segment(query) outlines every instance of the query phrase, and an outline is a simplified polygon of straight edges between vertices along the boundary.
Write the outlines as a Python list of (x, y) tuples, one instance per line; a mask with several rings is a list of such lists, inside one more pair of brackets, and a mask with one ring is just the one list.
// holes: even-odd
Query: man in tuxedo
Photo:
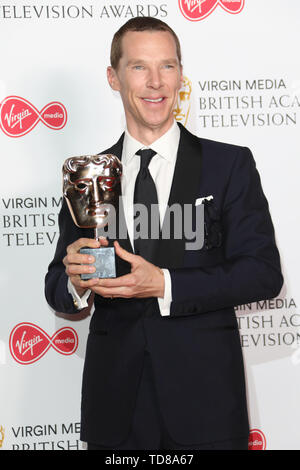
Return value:
[[(173, 110), (182, 81), (181, 53), (178, 38), (169, 26), (157, 19), (141, 17), (128, 21), (114, 36), (111, 51), (111, 65), (107, 70), (108, 81), (112, 89), (120, 93), (126, 117), (126, 130), (117, 143), (101, 153), (111, 153), (121, 158), (123, 167), (122, 186), (123, 211), (127, 228), (127, 239), (94, 240), (91, 230), (76, 228), (64, 201), (59, 218), (60, 236), (55, 255), (46, 277), (46, 297), (50, 306), (59, 311), (74, 313), (86, 306), (89, 296), (93, 293), (95, 310), (91, 320), (83, 375), (81, 439), (88, 442), (88, 449), (247, 449), (248, 421), (242, 353), (234, 306), (274, 297), (279, 293), (283, 282), (270, 214), (251, 152), (246, 148), (198, 138), (174, 121)], [(160, 221), (163, 226), (166, 209), (174, 204), (188, 205), (204, 204), (205, 240), (202, 248), (187, 249), (185, 235), (180, 239), (171, 234), (171, 239), (137, 240), (134, 234), (133, 203), (158, 204)], [(114, 279), (94, 279), (82, 281), (79, 274), (94, 271), (93, 258), (79, 253), (81, 246), (96, 247), (113, 244), (117, 255), (119, 276)]]

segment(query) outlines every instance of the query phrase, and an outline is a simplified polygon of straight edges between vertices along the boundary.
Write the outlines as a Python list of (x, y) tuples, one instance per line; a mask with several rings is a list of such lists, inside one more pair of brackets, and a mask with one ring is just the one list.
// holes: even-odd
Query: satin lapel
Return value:
[[(182, 213), (183, 215), (184, 204), (190, 204), (195, 205), (195, 201), (199, 190), (201, 171), (201, 147), (200, 140), (188, 131), (179, 123), (181, 133), (173, 179), (168, 205), (170, 207), (174, 204), (180, 204), (182, 207)], [(174, 268), (182, 267), (186, 241), (183, 233), (182, 239), (174, 239), (172, 236), (170, 240), (159, 240), (159, 248), (156, 252), (155, 263), (161, 267)]]
[[(117, 238), (120, 244), (124, 249), (132, 253), (133, 251), (131, 243), (128, 234), (124, 213), (124, 209), (121, 198), (119, 208), (119, 212), (118, 216), (116, 220), (116, 230)], [(124, 132), (118, 142), (114, 145), (108, 149), (101, 153), (107, 154), (111, 153), (117, 156), (122, 161), (122, 155), (124, 136)], [(118, 235), (120, 232), (120, 226), (125, 229), (122, 231), (124, 232), (122, 238), (118, 239)], [(110, 241), (113, 242), (113, 240)]]
[(108, 149), (100, 153), (105, 154), (112, 154), (116, 155), (121, 161), (122, 155), (123, 146), (124, 136), (125, 134), (123, 133), (119, 139), (118, 142)]

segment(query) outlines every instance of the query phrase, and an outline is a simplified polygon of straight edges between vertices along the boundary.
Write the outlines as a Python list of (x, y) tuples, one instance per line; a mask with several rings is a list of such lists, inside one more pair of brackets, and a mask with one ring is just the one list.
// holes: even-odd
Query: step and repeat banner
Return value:
[(115, 142), (123, 130), (125, 122), (120, 97), (107, 85), (106, 74), (112, 35), (125, 21), (136, 16), (152, 16), (167, 22), (181, 39), (185, 79), (174, 114), (177, 120), (198, 136), (250, 147), (253, 152), (270, 207), (281, 257), (285, 283), (280, 295), (274, 299), (235, 307), (245, 362), (251, 430), (249, 448), (254, 450), (275, 449), (300, 449), (299, 421), (300, 371), (299, 251), (298, 244), (300, 235), (299, 206), (300, 189), (299, 182), (300, 67), (299, 62), (300, 26), (300, 4), (298, 0), (133, 0), (28, 0), (0, 1), (0, 137), (1, 159), (0, 230), (1, 266), (0, 365), (0, 448), (11, 450), (80, 450), (86, 447), (79, 439), (81, 379), (90, 317), (88, 309), (73, 316), (51, 311), (44, 298), (44, 277), (58, 241), (58, 215), (62, 200), (62, 163), (69, 156), (97, 153)]

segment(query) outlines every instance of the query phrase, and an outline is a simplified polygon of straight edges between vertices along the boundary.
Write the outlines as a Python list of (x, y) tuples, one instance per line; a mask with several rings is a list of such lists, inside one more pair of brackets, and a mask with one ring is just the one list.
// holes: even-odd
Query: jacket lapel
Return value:
[[(184, 214), (184, 204), (190, 204), (195, 208), (195, 201), (199, 190), (201, 171), (201, 147), (200, 140), (188, 131), (180, 124), (178, 124), (181, 132), (174, 174), (168, 205), (170, 207), (174, 204), (179, 204)], [(175, 268), (182, 267), (186, 240), (183, 226), (183, 236), (179, 239), (174, 239), (171, 227), (171, 236), (169, 240), (161, 239), (158, 243), (159, 245), (153, 262), (161, 267), (170, 268)], [(166, 217), (163, 223), (166, 224)]]
[[(188, 131), (180, 124), (178, 124), (181, 132), (177, 156), (172, 184), (168, 204), (169, 208), (174, 204), (179, 204), (184, 214), (184, 204), (190, 204), (194, 207), (196, 198), (199, 191), (201, 171), (201, 144), (199, 139)], [(174, 229), (171, 225), (171, 235), (169, 239), (163, 239), (157, 240), (153, 257), (152, 262), (160, 267), (171, 268), (175, 268), (182, 267), (186, 241), (188, 241), (185, 236), (183, 227), (183, 236), (179, 239), (174, 239), (173, 235)], [(110, 148), (101, 153), (111, 153), (117, 156), (121, 161), (124, 137), (124, 132), (118, 142)], [(123, 204), (120, 204), (119, 210), (120, 214), (116, 221), (116, 233), (119, 234), (119, 224), (121, 223), (126, 227)], [(127, 231), (126, 238), (119, 241), (121, 246), (129, 252), (133, 252), (132, 246)], [(120, 271), (128, 271), (128, 267), (124, 266)], [(167, 222), (165, 217), (163, 225)]]
[(123, 133), (117, 142), (117, 143), (108, 149), (100, 153), (105, 154), (111, 154), (116, 155), (121, 161), (122, 155), (123, 145), (124, 137), (125, 133)]
[[(129, 237), (125, 218), (124, 209), (122, 202), (122, 198), (120, 198), (120, 203), (117, 212), (117, 216), (115, 221), (116, 225), (115, 227), (116, 237), (121, 247), (127, 251), (132, 253), (133, 251), (131, 243)], [(124, 133), (123, 133), (117, 143), (108, 149), (102, 152), (104, 154), (112, 154), (117, 156), (122, 161), (122, 154), (124, 137)], [(130, 264), (129, 264), (118, 257), (116, 257), (116, 261), (117, 277), (130, 272)], [(120, 233), (120, 226), (126, 229), (126, 237), (119, 238), (118, 234)], [(111, 238), (109, 241), (109, 246), (113, 245), (114, 239)]]

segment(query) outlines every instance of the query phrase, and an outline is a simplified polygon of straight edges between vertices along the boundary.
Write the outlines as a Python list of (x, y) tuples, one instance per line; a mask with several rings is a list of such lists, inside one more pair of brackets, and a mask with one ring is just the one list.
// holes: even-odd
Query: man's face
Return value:
[(64, 191), (65, 196), (74, 221), (76, 225), (82, 228), (87, 228), (104, 227), (108, 223), (112, 205), (116, 207), (118, 202), (119, 190), (119, 178), (109, 167), (105, 168), (105, 164), (96, 164), (91, 162), (84, 166), (79, 166), (75, 172), (69, 174), (69, 179)]
[(135, 137), (139, 135), (146, 130), (158, 130), (161, 135), (168, 130), (174, 119), (172, 112), (177, 100), (177, 94), (181, 86), (182, 72), (177, 55), (175, 42), (173, 37), (169, 32), (159, 31), (146, 31), (144, 32), (127, 32), (122, 39), (122, 55), (117, 70), (108, 67), (108, 79), (112, 88), (120, 92), (124, 106), (127, 124), (129, 132)]

